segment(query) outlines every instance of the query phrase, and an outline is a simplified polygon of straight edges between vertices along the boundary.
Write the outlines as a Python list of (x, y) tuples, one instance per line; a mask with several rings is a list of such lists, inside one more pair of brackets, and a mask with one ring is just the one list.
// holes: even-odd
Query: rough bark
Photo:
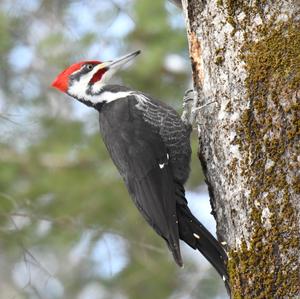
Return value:
[(217, 232), (219, 240), (226, 243), (225, 247), (229, 255), (228, 267), (233, 298), (299, 298), (299, 247), (299, 193), (300, 189), (299, 176), (299, 161), (300, 39), (300, 29), (299, 4), (298, 0), (251, 1), (241, 0), (183, 0), (183, 8), (185, 13), (195, 89), (198, 93), (197, 106), (215, 101), (217, 102), (200, 110), (197, 116), (199, 139), (199, 157), (201, 161), (209, 190), (213, 212), (217, 222)]

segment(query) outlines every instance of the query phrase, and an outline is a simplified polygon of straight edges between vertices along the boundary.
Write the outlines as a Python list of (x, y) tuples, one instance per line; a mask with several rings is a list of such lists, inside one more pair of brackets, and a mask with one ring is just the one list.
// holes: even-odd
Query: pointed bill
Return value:
[(103, 62), (102, 67), (109, 68), (113, 68), (121, 66), (125, 64), (136, 57), (136, 56), (140, 54), (142, 52), (140, 50), (133, 52), (116, 59), (112, 61)]

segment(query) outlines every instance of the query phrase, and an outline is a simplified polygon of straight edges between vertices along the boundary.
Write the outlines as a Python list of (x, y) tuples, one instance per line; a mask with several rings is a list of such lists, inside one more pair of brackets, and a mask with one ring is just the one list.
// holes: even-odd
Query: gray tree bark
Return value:
[(210, 194), (213, 213), (216, 219), (218, 237), (227, 250), (229, 257), (228, 267), (233, 298), (299, 298), (300, 249), (299, 242), (299, 195), (300, 187), (299, 176), (300, 62), (300, 21), (298, 0), (258, 0), (254, 1), (242, 0), (182, 0), (182, 6), (185, 13), (195, 89), (198, 95), (196, 107), (215, 101), (217, 102), (199, 110), (197, 116), (199, 139), (199, 157), (202, 164)]

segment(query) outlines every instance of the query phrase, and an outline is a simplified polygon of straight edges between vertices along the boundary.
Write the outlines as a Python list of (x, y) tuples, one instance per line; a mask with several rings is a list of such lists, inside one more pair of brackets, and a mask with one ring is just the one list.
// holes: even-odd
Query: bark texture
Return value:
[(198, 94), (196, 107), (213, 101), (217, 102), (200, 110), (197, 116), (199, 139), (199, 155), (208, 184), (213, 212), (217, 222), (217, 233), (220, 242), (224, 243), (229, 255), (228, 267), (233, 298), (299, 298), (299, 253), (299, 194), (300, 188), (299, 177), (300, 61), (300, 33), (299, 0), (256, 1), (236, 0), (182, 0), (186, 19), (195, 90)]

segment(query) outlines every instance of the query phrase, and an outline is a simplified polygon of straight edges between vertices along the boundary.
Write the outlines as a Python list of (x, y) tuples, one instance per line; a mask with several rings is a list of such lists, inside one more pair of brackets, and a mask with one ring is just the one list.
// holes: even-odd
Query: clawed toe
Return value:
[(186, 102), (193, 101), (195, 98), (195, 94), (193, 89), (189, 89), (185, 92), (183, 100), (183, 103), (188, 103)]
[(205, 104), (199, 107), (197, 107), (197, 95), (193, 89), (190, 89), (185, 92), (183, 100), (183, 111), (181, 119), (186, 125), (193, 126), (195, 123), (197, 117), (197, 113), (202, 109), (209, 105), (216, 103), (218, 101), (212, 101)]

